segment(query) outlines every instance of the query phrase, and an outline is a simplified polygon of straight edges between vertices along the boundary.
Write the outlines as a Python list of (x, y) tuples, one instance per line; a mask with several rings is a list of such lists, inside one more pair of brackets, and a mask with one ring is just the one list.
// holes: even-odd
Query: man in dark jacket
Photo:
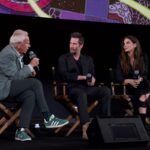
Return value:
[(75, 32), (71, 34), (70, 43), (70, 52), (59, 57), (58, 64), (58, 69), (60, 74), (63, 79), (64, 80), (68, 82), (68, 86), (69, 94), (70, 98), (74, 100), (77, 104), (83, 133), (82, 136), (85, 140), (87, 137), (86, 131), (89, 124), (89, 116), (87, 110), (88, 104), (87, 99), (98, 99), (99, 101), (99, 111), (98, 115), (102, 116), (106, 116), (110, 115), (110, 100), (111, 94), (110, 90), (106, 87), (104, 86), (100, 87), (94, 86), (96, 81), (94, 68), (93, 59), (89, 56), (81, 54), (81, 50), (83, 47), (84, 43), (84, 39), (81, 33)]

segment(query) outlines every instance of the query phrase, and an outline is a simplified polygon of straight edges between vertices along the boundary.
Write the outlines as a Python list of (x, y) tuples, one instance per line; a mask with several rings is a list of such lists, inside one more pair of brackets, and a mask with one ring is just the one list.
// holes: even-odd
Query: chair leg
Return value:
[(133, 116), (133, 112), (129, 109), (125, 109), (126, 114), (124, 115), (127, 116)]
[(88, 113), (90, 113), (98, 104), (98, 100), (95, 100), (88, 108)]
[[(69, 136), (80, 124), (80, 119), (77, 119), (75, 124), (70, 128), (66, 135), (67, 136)], [(97, 100), (93, 102), (88, 108), (88, 113), (89, 113), (98, 105), (98, 101)]]
[[(10, 117), (11, 117), (15, 114), (14, 113), (10, 111), (11, 110), (7, 108), (7, 107), (0, 103), (0, 109), (4, 112)], [(16, 119), (16, 124), (17, 126), (18, 122)]]
[(2, 117), (0, 120), (0, 126), (4, 124), (7, 120), (6, 117)]
[(80, 124), (80, 120), (78, 118), (74, 125), (70, 128), (66, 135), (67, 136), (69, 136)]
[(19, 117), (21, 110), (20, 108), (15, 114), (14, 113), (12, 117), (11, 115), (11, 118), (7, 121), (6, 122), (2, 127), (1, 129), (0, 127), (0, 134), (2, 134), (14, 121)]

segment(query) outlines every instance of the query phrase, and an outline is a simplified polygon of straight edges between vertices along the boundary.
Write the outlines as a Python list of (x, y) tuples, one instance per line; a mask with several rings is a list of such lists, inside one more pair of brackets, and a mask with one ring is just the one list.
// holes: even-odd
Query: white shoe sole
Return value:
[(30, 141), (33, 140), (29, 138), (27, 139), (23, 139), (25, 140), (18, 138), (15, 137), (15, 140), (24, 142), (25, 141)]
[(62, 127), (68, 124), (69, 122), (70, 121), (66, 122), (63, 124), (55, 126), (56, 125), (52, 126), (51, 125), (49, 126), (44, 126), (47, 128), (57, 128)]

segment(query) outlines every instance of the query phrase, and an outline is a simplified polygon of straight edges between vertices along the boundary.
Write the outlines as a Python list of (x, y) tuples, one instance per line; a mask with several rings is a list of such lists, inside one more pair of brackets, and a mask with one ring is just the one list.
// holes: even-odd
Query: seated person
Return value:
[(63, 126), (69, 123), (68, 122), (67, 120), (57, 118), (55, 115), (50, 113), (46, 101), (44, 94), (43, 89), (41, 82), (37, 79), (33, 78), (36, 74), (34, 67), (37, 67), (39, 64), (39, 59), (37, 58), (33, 58), (30, 62), (29, 64), (25, 65), (22, 61), (23, 56), (28, 50), (30, 46), (30, 42), (28, 34), (26, 31), (20, 29), (16, 29), (10, 38), (10, 42), (6, 47), (1, 50), (0, 55), (0, 100), (4, 100), (9, 97), (11, 99), (17, 101), (17, 102), (22, 104), (21, 107), (21, 111), (19, 125), (19, 129), (16, 130), (15, 139), (16, 140), (23, 141), (27, 141), (32, 140), (30, 136), (26, 133), (25, 128), (29, 128), (30, 122), (35, 104), (37, 104), (44, 117), (44, 123), (46, 128), (54, 128)]
[(111, 94), (110, 89), (104, 86), (100, 87), (98, 87), (94, 86), (96, 81), (95, 76), (94, 78), (95, 73), (94, 68), (93, 59), (89, 56), (81, 54), (81, 51), (84, 44), (84, 39), (81, 33), (75, 32), (71, 34), (71, 35), (69, 47), (70, 47), (70, 52), (66, 53), (59, 57), (58, 62), (58, 70), (62, 78), (68, 83), (68, 87), (69, 97), (77, 103), (78, 108), (80, 120), (82, 127), (82, 135), (83, 139), (87, 139), (88, 138), (86, 132), (87, 129), (90, 121), (88, 111), (87, 113), (88, 103), (87, 99), (99, 100), (99, 106), (98, 104), (99, 110), (98, 115), (101, 116), (109, 116), (110, 114), (110, 108)]
[(147, 101), (149, 97), (150, 93), (150, 84), (148, 80), (147, 81), (148, 69), (148, 58), (146, 54), (147, 53), (143, 53), (138, 39), (135, 37), (131, 35), (125, 37), (124, 38), (121, 45), (122, 47), (121, 53), (118, 59), (116, 70), (116, 80), (126, 85), (127, 85), (128, 94), (131, 94), (132, 96), (132, 100), (135, 111), (136, 114), (136, 112), (140, 115), (143, 122), (145, 125), (145, 119), (147, 111)]

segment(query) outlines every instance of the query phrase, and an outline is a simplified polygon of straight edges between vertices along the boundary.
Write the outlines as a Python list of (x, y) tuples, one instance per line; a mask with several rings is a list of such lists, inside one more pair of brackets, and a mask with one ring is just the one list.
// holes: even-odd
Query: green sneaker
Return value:
[(49, 121), (46, 121), (44, 118), (44, 123), (46, 128), (56, 128), (61, 127), (68, 124), (70, 122), (68, 120), (64, 119), (60, 119), (56, 117), (52, 114), (49, 118)]
[(15, 136), (15, 140), (22, 141), (31, 141), (32, 140), (30, 136), (24, 131), (16, 130)]

